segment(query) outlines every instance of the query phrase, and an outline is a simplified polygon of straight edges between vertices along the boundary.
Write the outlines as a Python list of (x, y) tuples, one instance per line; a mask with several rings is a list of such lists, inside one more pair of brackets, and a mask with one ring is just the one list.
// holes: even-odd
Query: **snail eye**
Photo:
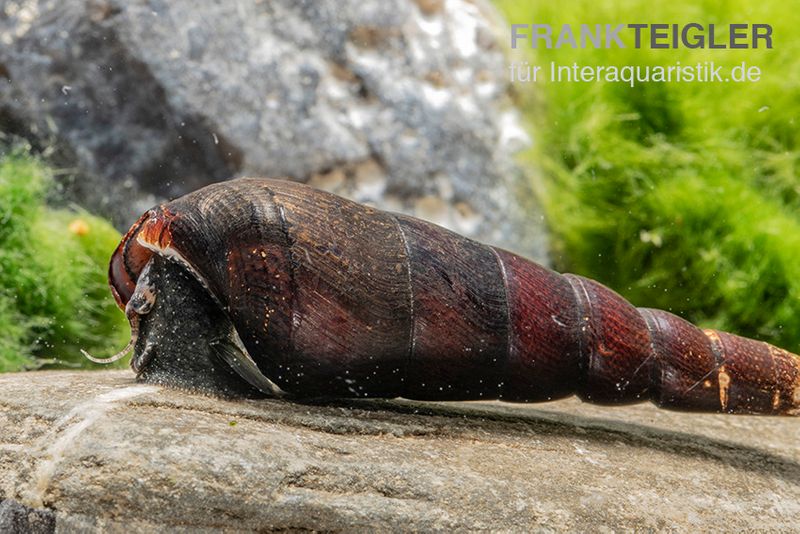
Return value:
[(135, 290), (126, 306), (126, 313), (134, 312), (140, 315), (145, 315), (151, 311), (156, 302), (157, 291), (155, 281), (159, 278), (151, 275), (152, 259), (142, 271), (136, 286)]
[(148, 286), (144, 291), (139, 292), (137, 291), (132, 297), (128, 304), (134, 312), (140, 315), (145, 315), (151, 311), (156, 301), (156, 294), (152, 286)]

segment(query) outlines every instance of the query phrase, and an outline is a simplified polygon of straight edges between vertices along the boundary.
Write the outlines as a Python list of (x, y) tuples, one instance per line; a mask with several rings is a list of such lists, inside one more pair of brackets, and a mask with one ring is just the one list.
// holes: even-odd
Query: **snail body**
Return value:
[(515, 402), (545, 401), (576, 394), (584, 400), (604, 404), (622, 404), (649, 400), (665, 408), (730, 413), (795, 414), (800, 407), (800, 358), (768, 344), (717, 331), (703, 330), (666, 311), (636, 308), (607, 287), (581, 276), (559, 274), (505, 250), (484, 245), (413, 217), (380, 211), (301, 184), (267, 179), (239, 179), (211, 185), (148, 211), (130, 228), (112, 257), (108, 274), (112, 293), (132, 322), (133, 367), (140, 379), (228, 393), (254, 392), (312, 397), (402, 397), (424, 400), (498, 399)]

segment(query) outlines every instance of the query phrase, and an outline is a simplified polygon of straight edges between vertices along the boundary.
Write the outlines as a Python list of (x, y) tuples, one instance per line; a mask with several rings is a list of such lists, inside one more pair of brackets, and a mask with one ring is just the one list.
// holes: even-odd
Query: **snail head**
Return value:
[(119, 306), (124, 309), (131, 328), (131, 339), (123, 350), (109, 358), (97, 358), (83, 351), (84, 355), (93, 362), (103, 364), (117, 361), (133, 351), (131, 366), (140, 381), (167, 385), (229, 396), (277, 396), (283, 393), (276, 385), (263, 375), (244, 346), (227, 312), (198, 276), (169, 245), (168, 219), (162, 213), (152, 210), (141, 217), (123, 239), (112, 258), (109, 270), (110, 286)]

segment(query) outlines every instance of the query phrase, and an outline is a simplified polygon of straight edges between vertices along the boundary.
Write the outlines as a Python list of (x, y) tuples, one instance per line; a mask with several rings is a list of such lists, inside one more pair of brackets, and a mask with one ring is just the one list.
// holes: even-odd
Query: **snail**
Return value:
[(277, 180), (242, 178), (206, 187), (147, 211), (127, 232), (110, 260), (109, 281), (114, 298), (130, 320), (132, 335), (128, 347), (114, 357), (91, 360), (106, 364), (134, 351), (131, 364), (139, 380), (225, 394), (306, 397), (402, 397), (421, 400), (497, 399), (514, 402), (537, 402), (577, 395), (584, 401), (612, 405), (649, 400), (663, 408), (713, 412), (796, 415), (800, 410), (800, 358), (769, 344), (714, 330), (703, 330), (666, 311), (634, 307), (611, 289), (582, 276), (558, 273), (500, 248), (484, 245), (422, 220), (365, 206), (302, 184)]

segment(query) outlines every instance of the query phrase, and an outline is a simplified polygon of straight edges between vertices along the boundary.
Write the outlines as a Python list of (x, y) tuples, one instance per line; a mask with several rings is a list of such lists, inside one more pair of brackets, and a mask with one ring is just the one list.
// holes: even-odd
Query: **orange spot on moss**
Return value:
[(90, 226), (85, 220), (81, 219), (76, 219), (68, 224), (68, 230), (72, 233), (79, 236), (84, 236), (88, 234), (90, 230)]

